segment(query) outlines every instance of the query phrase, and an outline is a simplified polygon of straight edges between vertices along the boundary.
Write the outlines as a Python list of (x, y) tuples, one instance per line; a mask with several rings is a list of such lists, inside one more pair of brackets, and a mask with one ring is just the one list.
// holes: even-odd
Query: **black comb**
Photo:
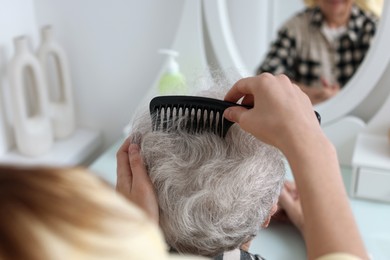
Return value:
[[(149, 106), (152, 119), (152, 127), (154, 131), (161, 130), (165, 131), (172, 128), (172, 122), (181, 118), (186, 119), (182, 122), (182, 127), (186, 129), (191, 133), (200, 133), (204, 131), (212, 132), (221, 137), (225, 137), (228, 130), (235, 123), (228, 120), (223, 117), (224, 110), (232, 106), (241, 106), (249, 109), (253, 106), (249, 106), (210, 98), (194, 96), (159, 96), (152, 99)], [(321, 122), (320, 115), (315, 111), (318, 121)]]

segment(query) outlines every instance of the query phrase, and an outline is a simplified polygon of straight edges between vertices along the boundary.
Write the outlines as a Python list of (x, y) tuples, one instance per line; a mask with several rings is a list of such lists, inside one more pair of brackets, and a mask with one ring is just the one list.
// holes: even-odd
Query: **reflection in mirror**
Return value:
[[(248, 37), (245, 41), (242, 31), (247, 31), (250, 36), (257, 35), (248, 32), (255, 27), (262, 31), (263, 45), (259, 44), (253, 50), (262, 46), (264, 50), (258, 58), (257, 64), (252, 60), (248, 67), (253, 73), (269, 72), (276, 74), (285, 73), (307, 93), (313, 104), (317, 104), (337, 94), (346, 84), (354, 74), (365, 56), (374, 37), (382, 8), (383, 0), (349, 0), (339, 1), (317, 0), (296, 0), (289, 3), (291, 8), (286, 8), (286, 4), (281, 1), (261, 1), (261, 3), (251, 3), (257, 6), (250, 11), (256, 17), (261, 16), (263, 20), (252, 20), (253, 25), (245, 25), (250, 30), (240, 30), (241, 35), (237, 35), (238, 30), (233, 12), (233, 1), (228, 2), (233, 31), (236, 35), (236, 41), (239, 49), (246, 48), (242, 56), (246, 62), (245, 52), (249, 53), (251, 49), (243, 45), (243, 41), (251, 42)], [(253, 10), (261, 10), (262, 14), (256, 15)], [(262, 27), (252, 26), (261, 21)], [(271, 33), (266, 31), (273, 27)]]

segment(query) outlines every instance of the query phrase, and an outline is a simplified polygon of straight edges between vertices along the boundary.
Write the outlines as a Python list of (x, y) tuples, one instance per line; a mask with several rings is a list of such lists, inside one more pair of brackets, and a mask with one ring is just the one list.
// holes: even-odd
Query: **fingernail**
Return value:
[(139, 152), (139, 146), (136, 144), (131, 144), (129, 147), (129, 154), (134, 154)]

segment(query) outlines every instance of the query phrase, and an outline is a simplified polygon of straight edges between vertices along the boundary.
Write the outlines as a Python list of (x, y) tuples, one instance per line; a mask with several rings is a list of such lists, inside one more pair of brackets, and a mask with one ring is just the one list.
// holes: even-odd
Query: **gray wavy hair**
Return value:
[[(150, 115), (146, 111), (133, 122), (132, 128), (133, 136), (140, 137), (133, 140), (139, 142), (150, 177), (156, 189), (160, 211), (160, 224), (168, 244), (179, 252), (208, 256), (215, 256), (225, 251), (234, 249), (255, 237), (261, 226), (268, 219), (272, 207), (276, 204), (284, 180), (285, 168), (281, 154), (277, 149), (258, 140), (235, 125), (231, 127), (225, 138), (221, 138), (211, 133), (190, 134), (183, 130), (179, 130), (168, 132), (152, 131)], [(208, 97), (218, 97), (218, 92), (214, 92)]]

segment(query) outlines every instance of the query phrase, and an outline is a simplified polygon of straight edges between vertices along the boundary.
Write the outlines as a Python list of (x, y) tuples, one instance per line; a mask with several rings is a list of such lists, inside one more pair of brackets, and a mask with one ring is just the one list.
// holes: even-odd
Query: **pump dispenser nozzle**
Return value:
[(167, 71), (169, 73), (179, 73), (179, 66), (176, 60), (176, 56), (177, 58), (179, 54), (177, 51), (168, 49), (160, 49), (159, 52), (160, 54), (164, 54), (168, 56)]

